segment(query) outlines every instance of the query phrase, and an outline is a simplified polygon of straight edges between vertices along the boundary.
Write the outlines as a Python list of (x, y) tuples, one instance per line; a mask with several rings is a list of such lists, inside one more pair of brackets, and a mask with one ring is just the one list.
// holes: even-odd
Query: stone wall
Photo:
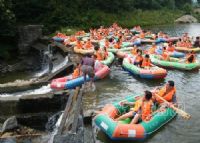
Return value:
[(44, 26), (40, 25), (29, 25), (25, 26), (22, 26), (18, 28), (19, 37), (18, 46), (20, 55), (25, 55), (29, 52), (30, 48), (31, 43), (32, 44), (40, 38), (42, 37), (42, 27)]

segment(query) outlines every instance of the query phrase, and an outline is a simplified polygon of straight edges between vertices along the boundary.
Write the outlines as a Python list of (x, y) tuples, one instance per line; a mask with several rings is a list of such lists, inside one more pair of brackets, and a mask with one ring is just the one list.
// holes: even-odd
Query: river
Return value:
[[(118, 101), (131, 94), (137, 92), (141, 92), (152, 89), (156, 86), (160, 86), (165, 84), (169, 80), (174, 80), (177, 90), (177, 95), (179, 103), (184, 106), (185, 111), (191, 114), (191, 119), (187, 121), (178, 116), (169, 123), (160, 129), (144, 142), (147, 143), (195, 143), (200, 142), (200, 119), (200, 84), (200, 71), (188, 72), (173, 70), (168, 70), (168, 76), (163, 80), (156, 81), (150, 80), (146, 80), (134, 77), (130, 75), (126, 72), (120, 67), (112, 66), (110, 76), (103, 80), (96, 83), (96, 92), (87, 94), (84, 98), (84, 105), (85, 109), (97, 109), (104, 106), (106, 104)], [(163, 31), (173, 36), (180, 36), (182, 33), (187, 32), (192, 36), (200, 35), (200, 24), (188, 24), (184, 25), (170, 25), (163, 26), (149, 27), (147, 28), (156, 31)], [(114, 143), (102, 132), (97, 133), (97, 138), (100, 143)], [(88, 140), (86, 139), (88, 143), (92, 142), (90, 137), (89, 139), (87, 135)], [(91, 130), (91, 128), (86, 128), (86, 130)], [(120, 141), (120, 143), (125, 143), (127, 142)], [(200, 55), (198, 55), (198, 59), (200, 60)], [(128, 142), (131, 143), (131, 141)]]
[[(187, 143), (195, 143), (200, 142), (200, 119), (200, 99), (199, 95), (200, 87), (200, 71), (192, 72), (186, 72), (175, 70), (168, 70), (168, 76), (163, 80), (159, 80), (155, 81), (136, 78), (130, 75), (119, 66), (112, 66), (110, 75), (105, 79), (101, 81), (96, 82), (96, 91), (92, 93), (87, 93), (84, 97), (84, 110), (93, 109), (98, 109), (102, 107), (106, 104), (118, 101), (131, 94), (137, 92), (141, 92), (152, 89), (156, 86), (161, 86), (165, 84), (169, 80), (174, 80), (177, 90), (177, 95), (179, 103), (183, 104), (185, 111), (191, 114), (192, 118), (188, 121), (185, 120), (178, 116), (169, 123), (160, 129), (144, 142), (149, 143), (180, 143), (178, 142)], [(163, 31), (167, 33), (172, 36), (176, 36), (180, 35), (185, 32), (188, 32), (190, 36), (195, 36), (200, 35), (200, 24), (187, 24), (185, 25), (169, 25), (163, 26), (149, 27), (147, 28), (156, 31)], [(104, 133), (100, 132), (97, 134), (98, 142), (103, 143), (113, 143), (113, 141), (109, 140), (107, 136)], [(91, 139), (90, 135), (91, 127), (86, 127), (86, 143), (91, 143)], [(21, 78), (21, 74), (16, 75), (8, 76), (8, 78), (12, 77), (20, 79)], [(7, 81), (5, 76), (0, 81)], [(126, 143), (121, 141), (120, 143)], [(131, 141), (128, 142), (131, 143)]]

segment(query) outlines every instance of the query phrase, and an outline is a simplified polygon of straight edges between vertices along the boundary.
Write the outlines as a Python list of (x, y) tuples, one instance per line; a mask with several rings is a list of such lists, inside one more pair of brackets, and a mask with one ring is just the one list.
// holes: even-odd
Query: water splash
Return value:
[(50, 120), (54, 122), (51, 123), (55, 123), (56, 119), (55, 119), (58, 115), (58, 114), (62, 113), (58, 119), (56, 123), (57, 124), (50, 124), (53, 125), (54, 129), (52, 132), (49, 140), (48, 143), (53, 143), (54, 137), (57, 133), (58, 131), (58, 127), (59, 127), (63, 116), (63, 112), (60, 112), (52, 116)]
[(55, 114), (49, 118), (47, 124), (46, 125), (46, 129), (47, 131), (52, 133), (56, 131), (57, 132), (56, 130), (57, 128), (60, 124), (62, 117), (62, 113), (64, 112), (59, 112)]
[(0, 94), (0, 97), (6, 97), (15, 96), (20, 97), (24, 95), (30, 95), (43, 94), (51, 92), (53, 90), (50, 88), (50, 84), (49, 84), (45, 86), (40, 87), (42, 88), (37, 89), (24, 91), (22, 92), (18, 92), (10, 94), (4, 93), (6, 94)]
[(63, 61), (59, 64), (53, 67), (52, 73), (56, 72), (57, 71), (63, 67), (63, 66), (67, 65), (68, 61), (68, 57), (66, 56)]
[[(57, 71), (67, 64), (68, 62), (68, 57), (66, 56), (62, 62), (53, 66), (53, 68), (51, 72), (53, 73)], [(43, 76), (43, 75), (48, 73), (49, 71), (49, 66), (46, 65), (43, 69), (44, 70), (40, 71), (33, 76), (35, 77), (39, 77)]]

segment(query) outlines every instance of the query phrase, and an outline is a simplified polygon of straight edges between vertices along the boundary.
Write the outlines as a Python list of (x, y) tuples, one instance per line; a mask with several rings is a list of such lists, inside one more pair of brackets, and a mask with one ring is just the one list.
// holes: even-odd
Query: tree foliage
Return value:
[(10, 0), (0, 0), (0, 22), (1, 20), (0, 25), (0, 35), (4, 35), (5, 36), (9, 35), (13, 35), (14, 33), (15, 20), (15, 16), (13, 12), (12, 11), (12, 1)]
[(78, 27), (83, 26), (87, 27), (92, 26), (98, 26), (102, 23), (106, 23), (106, 21), (101, 21), (103, 18), (99, 11), (103, 13), (112, 14), (116, 14), (120, 15), (124, 12), (130, 12), (139, 10), (137, 9), (146, 10), (158, 10), (163, 8), (172, 10), (173, 9), (189, 9), (188, 5), (191, 4), (191, 0), (0, 0), (0, 6), (1, 22), (0, 26), (1, 30), (0, 34), (5, 33), (10, 33), (15, 25), (16, 26), (15, 22), (24, 24), (25, 23), (44, 24), (47, 29), (51, 31), (59, 27), (66, 26), (71, 26)]

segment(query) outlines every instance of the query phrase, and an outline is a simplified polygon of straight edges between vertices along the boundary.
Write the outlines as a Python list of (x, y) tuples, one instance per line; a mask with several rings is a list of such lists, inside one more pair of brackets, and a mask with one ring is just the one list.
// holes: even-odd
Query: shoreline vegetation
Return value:
[[(174, 22), (175, 20), (183, 15), (184, 15), (184, 11), (178, 10), (170, 10), (165, 9), (161, 10), (139, 10), (131, 12), (124, 12), (120, 14), (113, 14), (107, 13), (100, 11), (92, 11), (89, 13), (94, 13), (96, 14), (89, 16), (92, 18), (81, 25), (83, 26), (77, 27), (67, 26), (65, 27), (63, 26), (57, 29), (59, 30), (56, 31), (59, 31), (68, 35), (72, 35), (73, 34), (79, 30), (84, 30), (88, 31), (90, 28), (94, 28), (99, 27), (103, 25), (103, 26), (107, 27), (111, 25), (115, 22), (119, 24), (120, 26), (128, 28), (132, 28), (136, 25), (140, 25), (142, 27), (146, 27), (156, 25), (167, 25), (174, 24)], [(50, 36), (53, 36), (55, 33), (56, 32), (52, 33), (51, 32)], [(98, 21), (100, 22), (95, 22)]]

